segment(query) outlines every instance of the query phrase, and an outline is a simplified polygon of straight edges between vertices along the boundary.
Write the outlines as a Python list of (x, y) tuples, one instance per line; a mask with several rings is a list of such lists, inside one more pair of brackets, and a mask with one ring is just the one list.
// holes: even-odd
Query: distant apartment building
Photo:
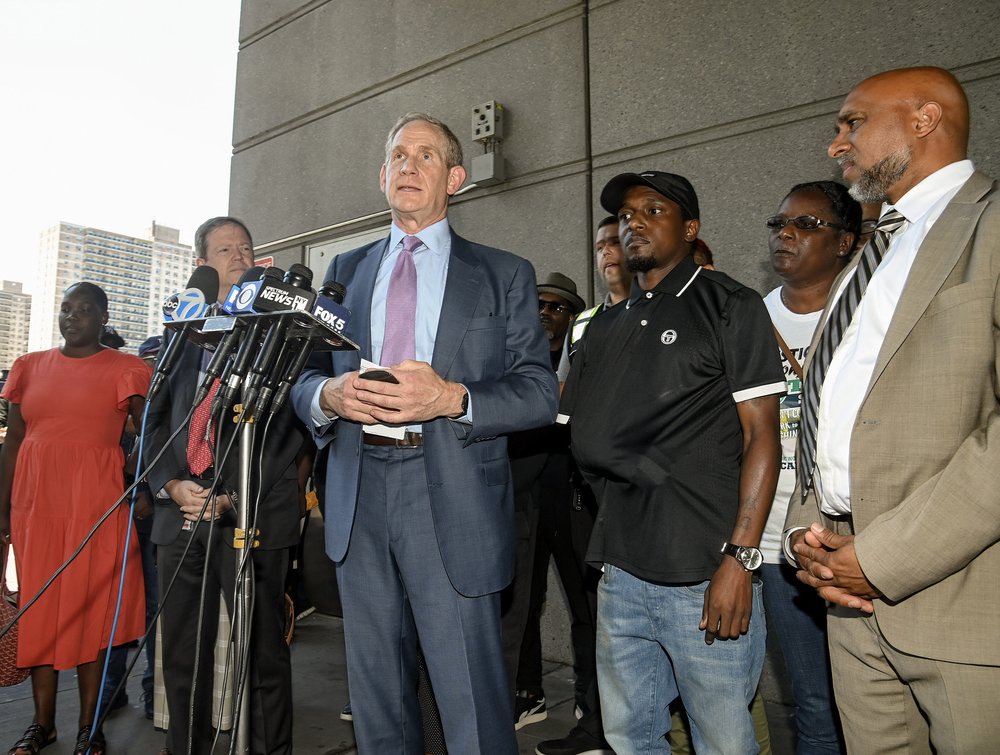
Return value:
[(192, 247), (179, 243), (179, 230), (153, 223), (144, 239), (123, 234), (62, 222), (41, 233), (37, 276), (38, 284), (33, 303), (29, 344), (32, 350), (51, 348), (59, 343), (58, 313), (64, 290), (74, 282), (89, 281), (102, 287), (109, 298), (109, 322), (126, 341), (126, 350), (133, 351), (150, 335), (161, 332), (162, 315), (161, 304), (166, 296), (184, 288), (194, 263), (194, 253)]
[(30, 318), (32, 297), (22, 291), (22, 283), (3, 280), (0, 284), (0, 340), (0, 369), (9, 369), (16, 358), (28, 351)]

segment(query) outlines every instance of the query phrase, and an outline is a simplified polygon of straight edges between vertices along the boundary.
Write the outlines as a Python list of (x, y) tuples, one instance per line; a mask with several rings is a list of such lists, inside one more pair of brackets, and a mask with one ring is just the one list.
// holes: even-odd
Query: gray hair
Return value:
[(448, 126), (442, 121), (425, 113), (417, 112), (409, 112), (399, 118), (390, 131), (385, 145), (386, 163), (388, 163), (393, 140), (400, 130), (409, 123), (416, 122), (424, 122), (438, 129), (444, 138), (445, 142), (445, 158), (447, 169), (463, 164), (463, 153), (461, 145), (458, 139)]

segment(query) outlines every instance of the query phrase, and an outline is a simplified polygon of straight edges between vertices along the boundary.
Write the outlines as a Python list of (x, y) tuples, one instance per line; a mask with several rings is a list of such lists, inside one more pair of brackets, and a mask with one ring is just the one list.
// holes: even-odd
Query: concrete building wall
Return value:
[(764, 293), (776, 283), (769, 267), (763, 218), (774, 212), (787, 189), (803, 180), (839, 178), (837, 166), (824, 155), (842, 98), (854, 83), (880, 70), (909, 65), (939, 65), (951, 69), (966, 86), (972, 105), (972, 157), (987, 174), (1000, 175), (1000, 65), (996, 43), (1000, 6), (991, 0), (857, 2), (696, 0), (511, 0), (503, 4), (478, 0), (244, 0), (240, 34), (230, 211), (249, 222), (260, 252), (273, 255), (278, 266), (307, 260), (310, 246), (386, 224), (386, 217), (358, 219), (386, 209), (376, 181), (386, 132), (398, 114), (423, 109), (450, 123), (466, 148), (466, 165), (481, 150), (470, 134), (471, 107), (494, 98), (506, 107), (505, 183), (468, 192), (454, 201), (451, 217), (460, 234), (523, 254), (535, 264), (539, 277), (557, 269), (576, 279), (588, 301), (596, 294), (591, 249), (594, 222), (605, 214), (596, 202), (602, 185), (617, 172), (654, 168), (685, 174), (693, 181), (702, 203), (703, 237), (716, 254), (716, 266)]

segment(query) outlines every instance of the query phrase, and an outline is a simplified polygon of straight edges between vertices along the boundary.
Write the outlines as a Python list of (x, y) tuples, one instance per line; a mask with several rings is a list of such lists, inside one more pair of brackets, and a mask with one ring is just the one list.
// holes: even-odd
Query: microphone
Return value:
[(319, 290), (313, 314), (337, 333), (342, 333), (351, 314), (350, 310), (342, 306), (346, 292), (345, 287), (338, 282), (330, 280), (324, 283)]
[[(244, 407), (254, 406), (255, 413), (263, 408), (270, 398), (273, 383), (260, 390), (266, 378), (286, 357), (289, 346), (284, 338), (291, 318), (279, 317), (269, 330), (246, 381), (243, 399)], [(316, 293), (311, 289), (312, 271), (302, 264), (292, 264), (285, 275), (282, 284), (264, 282), (255, 302), (255, 308), (261, 301), (266, 311), (308, 310), (316, 299)], [(259, 394), (260, 402), (255, 404)]]
[[(317, 301), (313, 314), (338, 332), (342, 332), (350, 316), (350, 310), (342, 306), (346, 293), (345, 285), (335, 281), (326, 281), (319, 290)], [(291, 349), (299, 349), (283, 374), (274, 395), (269, 411), (273, 415), (285, 404), (292, 385), (296, 382), (313, 350), (313, 340), (307, 337), (297, 339)], [(332, 317), (336, 317), (339, 327), (330, 323)]]
[(297, 263), (290, 266), (288, 272), (284, 274), (283, 280), (273, 280), (271, 275), (263, 282), (253, 304), (254, 309), (259, 312), (273, 312), (293, 310), (305, 311), (311, 308), (316, 298), (316, 293), (310, 288), (313, 272), (307, 267)]
[[(232, 329), (219, 343), (207, 368), (205, 377), (195, 396), (193, 405), (198, 407), (208, 394), (215, 379), (220, 377), (224, 366), (231, 352), (239, 340), (243, 326), (242, 322), (237, 318)], [(255, 266), (246, 270), (239, 282), (233, 286), (221, 309), (234, 315), (227, 306), (232, 298), (235, 304), (244, 285), (254, 282), (259, 282), (266, 268)]]
[[(168, 308), (173, 312), (167, 321), (187, 321), (161, 351), (160, 357), (150, 384), (147, 400), (151, 400), (160, 389), (167, 375), (171, 370), (191, 329), (191, 320), (198, 319), (204, 314), (208, 304), (216, 301), (220, 286), (217, 270), (207, 265), (199, 265), (194, 271), (185, 290), (171, 297), (164, 304), (165, 316)], [(176, 296), (178, 306), (168, 306)]]
[[(228, 378), (220, 388), (213, 403), (212, 411), (213, 415), (223, 407), (228, 407), (233, 400), (248, 370), (255, 351), (259, 346), (260, 335), (266, 324), (262, 318), (254, 318), (232, 362)], [(284, 271), (276, 267), (267, 267), (264, 271), (256, 285), (255, 290), (259, 291), (262, 287), (275, 285), (276, 281), (280, 283)], [(256, 297), (252, 306), (244, 306), (244, 311), (251, 313), (256, 312)], [(255, 282), (250, 282), (244, 285), (249, 289)]]

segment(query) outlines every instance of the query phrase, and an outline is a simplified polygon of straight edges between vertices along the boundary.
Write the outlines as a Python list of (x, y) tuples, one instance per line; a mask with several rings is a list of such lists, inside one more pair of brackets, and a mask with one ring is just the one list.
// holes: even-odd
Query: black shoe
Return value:
[(596, 738), (578, 726), (572, 729), (565, 738), (554, 740), (541, 741), (536, 748), (536, 755), (614, 755), (612, 750), (603, 738)]
[(514, 726), (516, 731), (527, 725), (540, 722), (547, 718), (546, 704), (544, 695), (534, 695), (525, 690), (519, 690), (515, 699)]
[(154, 718), (154, 706), (153, 693), (150, 691), (144, 691), (141, 697), (141, 701), (144, 706), (144, 711), (146, 719), (151, 720)]
[(341, 710), (339, 716), (340, 719), (346, 721), (353, 721), (353, 714), (351, 704), (349, 701)]

